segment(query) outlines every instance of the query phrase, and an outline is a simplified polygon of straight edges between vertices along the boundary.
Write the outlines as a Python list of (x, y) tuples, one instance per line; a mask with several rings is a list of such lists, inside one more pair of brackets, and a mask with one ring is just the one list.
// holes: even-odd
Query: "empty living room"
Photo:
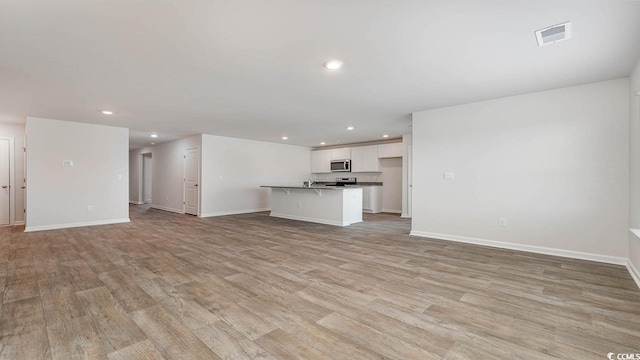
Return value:
[(640, 360), (640, 0), (575, 1), (446, 0), (94, 1), (0, 0), (0, 359), (272, 359), (579, 359)]

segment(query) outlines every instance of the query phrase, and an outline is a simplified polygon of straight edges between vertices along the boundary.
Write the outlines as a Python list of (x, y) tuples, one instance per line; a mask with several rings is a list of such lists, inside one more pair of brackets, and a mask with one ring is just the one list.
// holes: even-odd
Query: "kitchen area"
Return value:
[(294, 185), (268, 184), (261, 187), (271, 188), (271, 216), (338, 226), (347, 226), (362, 221), (362, 213), (402, 213), (403, 149), (403, 142), (389, 142), (380, 144), (353, 145), (349, 147), (339, 147), (311, 150), (311, 177)]

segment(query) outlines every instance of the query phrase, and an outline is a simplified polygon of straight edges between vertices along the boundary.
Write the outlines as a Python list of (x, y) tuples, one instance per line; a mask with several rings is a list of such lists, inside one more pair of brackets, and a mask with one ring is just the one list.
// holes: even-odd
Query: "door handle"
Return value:
[(21, 189), (25, 189), (26, 187), (27, 186), (22, 186)]
[(7, 185), (3, 185), (2, 188), (5, 189), (9, 187)]
[(198, 184), (196, 184), (193, 186), (198, 187)]

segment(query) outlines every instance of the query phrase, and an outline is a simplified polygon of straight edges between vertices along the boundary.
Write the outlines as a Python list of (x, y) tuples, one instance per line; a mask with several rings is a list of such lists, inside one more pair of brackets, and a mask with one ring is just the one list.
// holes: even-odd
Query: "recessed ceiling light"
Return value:
[(349, 126), (345, 128), (348, 130), (353, 130), (356, 128), (353, 126)]
[(289, 138), (287, 136), (283, 136), (282, 139), (282, 140), (286, 140)]
[(340, 69), (343, 65), (343, 62), (339, 60), (328, 60), (322, 65), (329, 70), (336, 70)]
[(325, 145), (326, 143), (325, 142), (321, 142), (320, 145)]
[(383, 138), (387, 138), (390, 136), (387, 134), (382, 135)]
[(157, 134), (151, 134), (150, 137), (155, 138), (159, 137), (158, 136)]
[(102, 110), (101, 113), (105, 115), (110, 115), (114, 114), (114, 112), (109, 110)]

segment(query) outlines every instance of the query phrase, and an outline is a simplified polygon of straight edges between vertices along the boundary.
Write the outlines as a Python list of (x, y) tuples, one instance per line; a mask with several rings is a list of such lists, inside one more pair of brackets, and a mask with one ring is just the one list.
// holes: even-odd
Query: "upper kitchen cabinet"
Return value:
[(363, 146), (355, 147), (351, 148), (351, 160), (352, 172), (380, 172), (381, 170), (380, 162), (378, 158), (378, 145), (372, 145), (370, 146)]
[(332, 150), (316, 150), (311, 152), (312, 157), (311, 162), (311, 173), (331, 173), (330, 163), (332, 159)]
[(403, 143), (399, 142), (397, 143), (382, 144), (377, 146), (378, 150), (378, 158), (392, 158), (403, 157), (402, 144)]
[(339, 148), (337, 149), (331, 149), (330, 152), (331, 152), (331, 156), (330, 160), (344, 160), (351, 159), (351, 148)]

